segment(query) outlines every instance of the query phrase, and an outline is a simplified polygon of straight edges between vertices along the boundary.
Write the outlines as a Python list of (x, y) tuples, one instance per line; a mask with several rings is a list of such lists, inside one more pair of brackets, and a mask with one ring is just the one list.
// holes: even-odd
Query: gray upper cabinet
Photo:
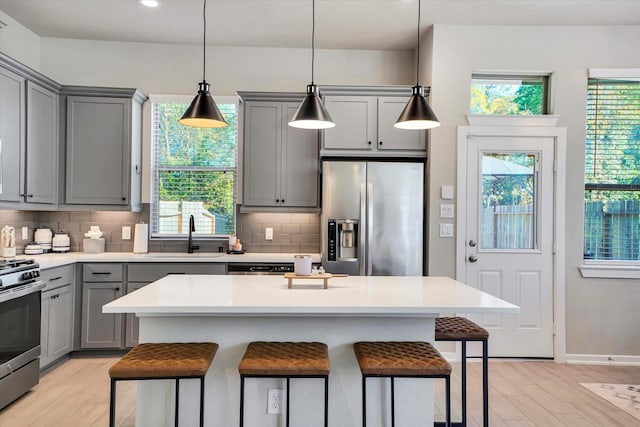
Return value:
[[(122, 89), (117, 96), (108, 96), (108, 90), (64, 87), (64, 94), (73, 94), (66, 97), (66, 174), (64, 202), (68, 205), (85, 205), (91, 209), (140, 210), (141, 158), (141, 122), (142, 104), (146, 98), (135, 90)], [(79, 96), (83, 93), (86, 95), (98, 93), (102, 96)]]
[[(57, 203), (58, 161), (58, 97), (54, 92), (34, 83), (7, 69), (0, 68), (0, 201), (14, 203), (2, 203), (3, 208), (35, 209), (45, 204), (53, 204)], [(31, 206), (28, 204), (40, 204)]]
[(27, 142), (26, 159), (26, 183), (25, 188), (26, 202), (55, 204), (57, 200), (58, 164), (58, 95), (31, 82), (27, 82), (27, 127), (26, 138)]
[(394, 124), (400, 115), (410, 96), (410, 88), (396, 87), (342, 87), (328, 86), (321, 88), (326, 108), (336, 124), (334, 128), (326, 129), (323, 134), (320, 156), (338, 156), (342, 157), (355, 156), (378, 157), (424, 157), (426, 153), (426, 135), (425, 131), (404, 130), (395, 128)]
[[(293, 116), (302, 98), (299, 94), (289, 97), (284, 96), (285, 101), (281, 101), (276, 94), (264, 94), (273, 96), (275, 100), (262, 99), (245, 101), (244, 114), (243, 210), (264, 210), (264, 208), (276, 208), (275, 210), (301, 211), (318, 210), (318, 131), (299, 129), (288, 126), (288, 122)], [(251, 99), (251, 94), (240, 94), (245, 99)]]
[(0, 67), (0, 200), (8, 202), (20, 202), (24, 200), (22, 188), (25, 164), (25, 148), (26, 144), (25, 127), (25, 79), (17, 74)]

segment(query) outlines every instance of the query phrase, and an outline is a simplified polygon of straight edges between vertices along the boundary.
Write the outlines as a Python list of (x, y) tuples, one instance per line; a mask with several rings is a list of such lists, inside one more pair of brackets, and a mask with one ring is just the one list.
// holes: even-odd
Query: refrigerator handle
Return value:
[(364, 232), (363, 232), (367, 224), (366, 219), (366, 194), (365, 185), (363, 182), (360, 186), (360, 218), (359, 243), (358, 242), (359, 248), (358, 252), (359, 262), (359, 275), (363, 276), (366, 275), (365, 264), (365, 245), (366, 237)]
[(371, 183), (367, 183), (367, 225), (366, 223), (367, 231), (367, 238), (368, 242), (367, 253), (367, 275), (372, 275), (372, 250), (371, 246), (373, 230), (373, 186)]

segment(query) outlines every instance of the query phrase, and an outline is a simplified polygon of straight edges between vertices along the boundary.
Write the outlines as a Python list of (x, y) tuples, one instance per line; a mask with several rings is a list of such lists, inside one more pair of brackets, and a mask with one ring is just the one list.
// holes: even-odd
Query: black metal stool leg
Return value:
[(328, 427), (328, 376), (324, 376), (325, 390), (325, 400), (324, 415), (324, 419), (325, 421), (323, 426)]
[(241, 375), (240, 392), (240, 418), (239, 416), (240, 422), (240, 427), (243, 427), (243, 422), (244, 402), (244, 383), (245, 379), (244, 375)]
[(289, 412), (290, 404), (290, 379), (288, 376), (286, 379), (286, 427), (290, 427), (290, 410)]
[(363, 427), (366, 427), (366, 379), (367, 377), (363, 375), (362, 378), (362, 411)]
[(200, 380), (200, 427), (204, 427), (204, 396), (205, 392), (204, 381), (204, 377), (201, 377)]
[(445, 422), (446, 427), (451, 427), (451, 403), (450, 392), (451, 394), (450, 385), (450, 376), (446, 376), (445, 379), (445, 389), (446, 419), (446, 424)]
[(175, 393), (175, 427), (179, 427), (179, 378), (174, 381), (176, 382)]
[(394, 377), (391, 377), (391, 423), (392, 427), (396, 426), (395, 425), (395, 402), (394, 381)]
[(488, 340), (484, 339), (483, 342), (483, 400), (483, 427), (489, 427), (489, 408), (488, 401), (489, 397), (488, 374)]
[(116, 380), (112, 378), (111, 380), (110, 401), (110, 406), (109, 425), (110, 427), (114, 427), (115, 425), (115, 415), (116, 393)]
[(462, 417), (461, 422), (463, 427), (466, 427), (467, 409), (467, 403), (466, 399), (467, 391), (466, 369), (467, 357), (466, 346), (467, 342), (463, 339), (461, 342), (462, 346), (461, 369), (461, 379), (462, 383), (461, 390), (461, 395)]

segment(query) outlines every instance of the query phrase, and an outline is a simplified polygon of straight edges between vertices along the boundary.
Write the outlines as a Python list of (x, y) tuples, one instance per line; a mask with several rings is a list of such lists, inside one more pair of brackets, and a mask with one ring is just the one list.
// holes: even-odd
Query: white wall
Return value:
[[(551, 72), (551, 112), (560, 116), (559, 126), (568, 128), (567, 154), (568, 164), (559, 166), (567, 168), (566, 289), (567, 354), (640, 355), (640, 285), (634, 280), (608, 280), (582, 279), (577, 268), (582, 262), (583, 235), (584, 143), (585, 138), (587, 69), (597, 67), (638, 67), (640, 63), (640, 26), (548, 27), (450, 26), (437, 24), (433, 30), (433, 45), (424, 49), (433, 49), (431, 76), (433, 89), (431, 103), (443, 126), (431, 131), (430, 158), (430, 194), (439, 194), (440, 185), (456, 184), (456, 126), (467, 124), (465, 116), (469, 111), (471, 74), (475, 71), (502, 70)], [(455, 276), (455, 241), (438, 237), (437, 221), (430, 222), (429, 261), (431, 275)], [(430, 206), (430, 218), (438, 218), (438, 203)]]
[(1, 52), (22, 63), (38, 71), (41, 71), (40, 67), (41, 63), (41, 48), (40, 37), (19, 23), (0, 10), (0, 20), (8, 25), (0, 30), (0, 52)]
[[(42, 69), (44, 74), (61, 84), (135, 87), (146, 93), (181, 94), (195, 94), (198, 82), (202, 80), (202, 48), (195, 46), (92, 41), (46, 38), (42, 38)], [(311, 76), (311, 49), (236, 47), (221, 47), (209, 46), (207, 50), (207, 65), (206, 78), (212, 85), (214, 95), (235, 95), (235, 91), (295, 91), (304, 92)], [(316, 50), (315, 82), (322, 85), (332, 84), (385, 85), (411, 84), (413, 53), (409, 51)]]

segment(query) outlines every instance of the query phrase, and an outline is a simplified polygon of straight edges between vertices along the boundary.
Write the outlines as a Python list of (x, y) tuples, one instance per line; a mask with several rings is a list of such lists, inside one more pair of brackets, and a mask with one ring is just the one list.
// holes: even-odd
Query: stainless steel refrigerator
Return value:
[(322, 162), (323, 183), (321, 227), (322, 264), (327, 272), (355, 275), (376, 275), (423, 276), (424, 224), (424, 164), (415, 162), (349, 161), (332, 161)]

